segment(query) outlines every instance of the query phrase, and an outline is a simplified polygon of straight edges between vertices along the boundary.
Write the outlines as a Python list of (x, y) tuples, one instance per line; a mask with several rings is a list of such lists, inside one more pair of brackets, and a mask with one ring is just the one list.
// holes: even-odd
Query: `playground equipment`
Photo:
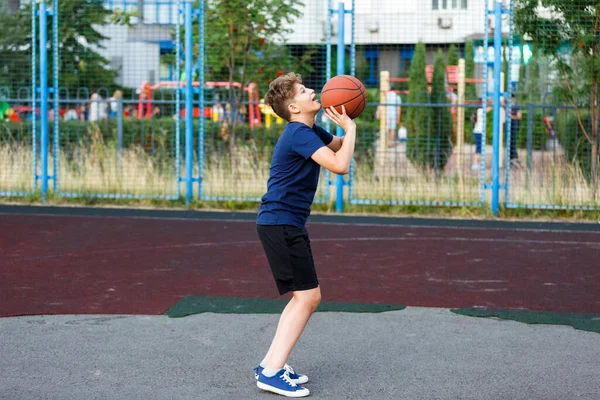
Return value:
[[(445, 89), (451, 92), (454, 92), (460, 84), (460, 80), (459, 78), (460, 74), (459, 65), (447, 65), (446, 68), (446, 80), (449, 85)], [(433, 65), (427, 65), (425, 70), (427, 81), (430, 85), (433, 75)], [(397, 82), (402, 83), (406, 83), (410, 82), (410, 78), (389, 78), (389, 82), (392, 83)], [(464, 83), (482, 83), (484, 79), (476, 78), (468, 78), (464, 77)], [(408, 91), (404, 91), (403, 93), (408, 94)]]
[[(205, 82), (205, 88), (213, 90), (219, 88), (228, 89), (232, 86), (239, 89), (242, 88), (247, 97), (248, 103), (248, 121), (251, 128), (261, 123), (261, 114), (259, 108), (259, 100), (258, 85), (255, 83), (249, 83), (248, 86), (242, 87), (241, 83), (237, 82)], [(153, 92), (162, 88), (184, 87), (186, 82), (167, 81), (153, 85), (148, 82), (143, 82), (140, 87), (139, 92), (139, 100), (137, 112), (138, 118), (153, 116), (153, 106), (152, 102), (153, 96)], [(202, 112), (202, 116), (208, 118), (213, 118), (213, 112), (211, 107), (205, 107)], [(200, 110), (192, 110), (194, 117), (200, 117)], [(200, 82), (194, 81), (191, 85), (196, 88), (200, 88)]]
[(265, 124), (266, 128), (270, 128), (272, 123), (272, 120), (275, 119), (275, 124), (280, 125), (284, 123), (283, 119), (277, 115), (275, 113), (271, 107), (267, 104), (264, 103), (264, 99), (260, 100), (259, 108), (261, 112), (265, 115)]

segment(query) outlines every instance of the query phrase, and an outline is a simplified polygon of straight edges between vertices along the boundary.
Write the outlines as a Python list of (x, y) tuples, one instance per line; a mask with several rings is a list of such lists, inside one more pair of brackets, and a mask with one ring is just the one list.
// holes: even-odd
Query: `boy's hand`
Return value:
[(342, 104), (342, 114), (338, 113), (336, 109), (332, 106), (324, 110), (325, 111), (329, 119), (342, 128), (346, 132), (351, 128), (355, 127), (356, 125), (355, 123), (346, 113), (345, 107)]

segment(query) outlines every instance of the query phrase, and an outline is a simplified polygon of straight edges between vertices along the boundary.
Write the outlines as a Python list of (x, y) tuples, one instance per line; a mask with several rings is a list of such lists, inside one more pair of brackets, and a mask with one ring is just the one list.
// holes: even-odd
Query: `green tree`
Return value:
[[(59, 46), (59, 78), (60, 86), (75, 90), (80, 87), (95, 88), (101, 87), (112, 88), (116, 87), (115, 80), (119, 72), (110, 69), (108, 60), (96, 50), (105, 48), (104, 41), (108, 38), (100, 33), (98, 27), (111, 24), (128, 25), (130, 20), (127, 15), (121, 12), (113, 12), (105, 8), (103, 0), (59, 0), (59, 30), (58, 34)], [(49, 38), (52, 34), (50, 24), (49, 26)]]
[(0, 86), (5, 86), (11, 88), (18, 88), (22, 87), (29, 88), (31, 85), (31, 52), (32, 48), (31, 33), (31, 16), (21, 12), (12, 15), (6, 12), (0, 13)]
[[(129, 21), (120, 13), (114, 13), (105, 8), (102, 0), (59, 0), (58, 4), (59, 26), (58, 38), (59, 54), (59, 87), (68, 89), (74, 94), (79, 87), (114, 87), (117, 73), (109, 68), (109, 61), (96, 50), (104, 48), (103, 43), (107, 38), (98, 31), (98, 27), (113, 23), (125, 24)], [(11, 16), (0, 15), (0, 62), (3, 66), (1, 80), (5, 80), (13, 87), (29, 86), (31, 81), (31, 58), (32, 44), (39, 50), (39, 37), (31, 39), (31, 8), (27, 5)], [(48, 62), (52, 63), (52, 17), (48, 19)], [(49, 78), (51, 83), (53, 68), (49, 68)]]
[(535, 103), (542, 103), (545, 92), (546, 79), (542, 76), (541, 65), (541, 58), (538, 49), (533, 45), (532, 54), (528, 65), (521, 64), (519, 81), (520, 79), (520, 86), (519, 91), (522, 102)]
[(449, 104), (449, 102), (446, 91), (446, 66), (444, 53), (440, 49), (436, 55), (434, 61), (434, 68), (431, 86), (431, 100), (434, 105), (432, 108), (431, 123), (431, 135), (426, 153), (426, 165), (438, 171), (443, 171), (451, 154), (452, 146), (452, 142), (453, 126), (450, 108), (444, 105)]
[[(229, 103), (232, 108), (229, 125), (232, 129), (237, 120), (237, 111), (243, 100), (243, 90), (233, 85), (235, 81), (246, 87), (250, 82), (258, 82), (261, 94), (268, 88), (268, 84), (279, 74), (293, 69), (301, 74), (311, 72), (310, 64), (306, 61), (310, 56), (310, 52), (304, 52), (301, 62), (293, 63), (289, 48), (285, 46), (285, 36), (293, 31), (291, 27), (295, 19), (300, 16), (304, 3), (293, 0), (248, 0), (242, 7), (239, 0), (215, 0), (206, 3), (205, 21), (205, 72), (207, 80), (226, 81), (230, 83), (227, 98), (221, 100)], [(233, 143), (235, 138), (230, 134)], [(197, 38), (193, 41), (197, 43)]]
[[(471, 79), (475, 78), (474, 46), (473, 42), (474, 41), (470, 40), (465, 43), (465, 76), (467, 79)], [(465, 88), (465, 100), (472, 101), (477, 99), (477, 91), (475, 83), (466, 83)]]
[[(474, 79), (475, 77), (474, 45), (473, 40), (470, 40), (465, 43), (465, 79)], [(477, 84), (472, 82), (467, 82), (465, 85), (465, 100), (466, 104), (476, 101), (478, 99), (477, 92)], [(476, 112), (477, 108), (465, 108), (464, 118), (465, 118), (464, 126), (466, 131), (469, 132), (471, 127), (473, 127), (471, 120), (472, 115)], [(470, 144), (472, 137), (472, 135), (467, 135), (466, 139)]]
[[(417, 165), (424, 165), (422, 160), (426, 157), (425, 150), (429, 136), (429, 112), (428, 107), (411, 105), (407, 107), (407, 156), (411, 161)], [(416, 46), (411, 64), (408, 102), (411, 104), (423, 104), (429, 102), (427, 78), (426, 75), (426, 49), (424, 43), (419, 42)]]
[(448, 47), (447, 58), (447, 65), (458, 65), (459, 58), (455, 44), (451, 44), (449, 48)]
[[(552, 58), (554, 67), (560, 78), (561, 83), (559, 92), (564, 100), (573, 105), (584, 140), (573, 148), (579, 149), (583, 147), (589, 150), (585, 152), (590, 157), (581, 157), (579, 151), (567, 155), (576, 158), (580, 166), (589, 172), (589, 177), (592, 183), (594, 197), (597, 192), (599, 174), (598, 167), (598, 126), (600, 122), (600, 105), (598, 104), (600, 71), (600, 5), (597, 0), (579, 0), (575, 1), (553, 0), (516, 0), (514, 9), (516, 26), (522, 35), (529, 36), (543, 54)], [(586, 122), (583, 117), (584, 110), (589, 116)], [(544, 6), (544, 12), (540, 12), (540, 5)], [(571, 146), (565, 146), (566, 152)]]

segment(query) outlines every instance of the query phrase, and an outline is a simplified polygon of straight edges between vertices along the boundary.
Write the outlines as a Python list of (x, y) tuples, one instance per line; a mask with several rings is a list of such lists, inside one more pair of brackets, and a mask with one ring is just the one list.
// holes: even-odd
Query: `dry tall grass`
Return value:
[[(73, 147), (70, 152), (62, 151), (58, 163), (59, 188), (62, 193), (79, 193), (88, 195), (111, 194), (155, 195), (172, 195), (176, 194), (177, 180), (174, 159), (170, 157), (158, 159), (139, 147), (125, 149), (120, 156), (116, 149), (95, 138), (88, 147)], [(363, 165), (356, 163), (354, 167), (353, 193), (355, 198), (361, 199), (389, 201), (396, 200), (415, 202), (479, 202), (479, 171), (472, 171), (469, 166), (437, 177), (433, 171), (422, 171), (404, 166), (393, 176), (377, 176), (372, 165)], [(562, 157), (541, 165), (535, 165), (530, 173), (526, 168), (512, 169), (510, 179), (510, 202), (521, 204), (535, 204), (569, 206), (600, 206), (599, 193), (594, 194), (591, 186), (577, 166), (567, 162)], [(271, 155), (259, 153), (251, 144), (238, 147), (234, 158), (227, 155), (207, 154), (204, 161), (203, 196), (223, 198), (260, 198), (266, 190)], [(32, 179), (32, 152), (29, 146), (12, 146), (5, 144), (0, 146), (0, 191), (31, 191)], [(53, 156), (49, 155), (49, 173), (52, 174)], [(321, 183), (317, 197), (323, 196), (324, 190)], [(197, 165), (195, 161), (194, 176), (198, 176)], [(182, 159), (181, 174), (186, 174)]]

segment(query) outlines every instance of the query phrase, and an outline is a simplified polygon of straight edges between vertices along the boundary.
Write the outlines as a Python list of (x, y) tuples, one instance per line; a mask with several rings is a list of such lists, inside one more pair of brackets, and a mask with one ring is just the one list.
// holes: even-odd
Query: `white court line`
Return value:
[[(430, 225), (410, 225), (395, 223), (362, 223), (340, 222), (318, 222), (308, 221), (308, 225), (360, 226), (371, 227), (413, 228), (428, 229), (469, 230), (504, 231), (529, 232), (545, 232), (568, 233), (600, 234), (600, 224), (594, 223), (580, 223), (598, 227), (598, 231), (559, 229), (548, 228), (548, 229), (535, 228), (503, 227), (444, 226)], [(30, 213), (24, 214), (0, 213), (0, 215), (20, 215), (35, 216), (58, 217), (88, 218), (115, 219), (163, 220), (169, 220), (195, 222), (204, 222), (250, 223), (256, 224), (255, 220), (224, 219), (212, 218), (159, 217), (147, 216), (112, 216), (90, 215), (72, 215), (44, 213)], [(515, 221), (515, 223), (545, 223), (549, 221)], [(483, 223), (489, 222), (492, 223), (495, 221), (478, 220), (474, 220)], [(457, 219), (458, 224), (463, 220)], [(355, 217), (349, 214), (349, 218)], [(509, 223), (512, 221), (503, 221)], [(563, 222), (566, 224), (570, 222)]]
[[(587, 246), (600, 249), (600, 242), (561, 241), (545, 240), (502, 239), (492, 238), (475, 238), (453, 237), (368, 237), (346, 238), (321, 238), (311, 239), (311, 243), (325, 242), (374, 241), (423, 241), (432, 240), (436, 241), (469, 242), (496, 242), (522, 244), (551, 244), (570, 245)], [(207, 242), (153, 246), (122, 248), (116, 248), (82, 252), (72, 252), (35, 257), (23, 258), (8, 260), (4, 260), (12, 263), (25, 261), (42, 260), (64, 257), (87, 255), (104, 254), (124, 252), (134, 252), (151, 250), (170, 249), (200, 247), (239, 246), (254, 245), (261, 244), (257, 239), (250, 241), (222, 242)]]

